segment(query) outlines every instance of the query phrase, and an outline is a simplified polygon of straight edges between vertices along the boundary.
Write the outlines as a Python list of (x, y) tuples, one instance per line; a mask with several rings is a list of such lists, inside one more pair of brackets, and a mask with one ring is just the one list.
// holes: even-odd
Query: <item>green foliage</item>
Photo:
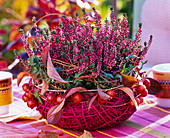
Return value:
[(38, 99), (38, 100), (43, 106), (43, 103), (40, 95), (38, 91), (38, 90), (33, 93), (33, 94), (36, 99)]

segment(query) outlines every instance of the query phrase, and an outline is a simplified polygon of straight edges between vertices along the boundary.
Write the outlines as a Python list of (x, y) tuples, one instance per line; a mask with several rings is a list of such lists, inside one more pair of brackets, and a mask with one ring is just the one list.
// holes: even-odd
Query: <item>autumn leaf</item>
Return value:
[(7, 33), (8, 32), (4, 29), (0, 29), (0, 35), (6, 35)]
[(122, 78), (122, 82), (124, 86), (129, 87), (131, 87), (139, 82), (137, 80), (135, 77), (123, 74), (122, 72), (121, 74)]
[(61, 13), (58, 9), (54, 8), (56, 7), (56, 1), (50, 1), (38, 0), (37, 3), (39, 6), (40, 7), (47, 13)]
[(26, 72), (20, 72), (17, 76), (17, 85), (19, 86), (20, 83), (24, 77), (28, 75), (29, 74), (25, 71)]
[(150, 86), (148, 89), (148, 93), (154, 95), (156, 95), (162, 92), (162, 87), (158, 81), (152, 78), (146, 78), (149, 79), (151, 85)]
[(13, 0), (13, 5), (12, 5), (14, 10), (19, 16), (20, 17), (23, 19), (25, 18), (25, 15), (27, 11), (28, 7), (31, 3), (29, 0), (15, 0), (14, 2)]
[(5, 61), (0, 61), (0, 70), (6, 70), (7, 68), (7, 62)]
[(56, 105), (51, 108), (50, 109), (47, 114), (47, 120), (49, 124), (55, 124), (60, 120), (63, 110), (63, 108), (65, 101), (64, 99), (61, 104), (57, 105)]
[(88, 111), (95, 100), (97, 98), (98, 94), (96, 94), (96, 95), (92, 97), (89, 99), (88, 100), (88, 106), (87, 104), (88, 107)]
[(84, 130), (84, 133), (79, 137), (77, 138), (96, 138), (94, 137), (93, 137), (89, 131)]
[(18, 39), (18, 40), (10, 42), (7, 46), (6, 49), (10, 51), (13, 51), (14, 49), (17, 50), (21, 49), (21, 48), (23, 45), (22, 41), (20, 40), (22, 39)]
[(64, 80), (63, 80), (56, 70), (51, 60), (51, 58), (49, 53), (48, 51), (48, 55), (47, 66), (47, 73), (50, 78), (55, 80), (60, 83), (64, 83), (65, 84), (69, 82)]
[(43, 80), (42, 81), (42, 89), (40, 94), (42, 95), (46, 92), (49, 87), (49, 84), (45, 82), (47, 81)]
[(107, 100), (112, 98), (107, 94), (102, 91), (99, 87), (98, 85), (97, 87), (98, 93), (100, 97), (104, 100)]
[(118, 87), (120, 88), (116, 88), (124, 92), (130, 97), (136, 108), (137, 110), (137, 104), (135, 99), (134, 96), (133, 92), (130, 88), (126, 87)]
[(9, 39), (12, 41), (16, 41), (21, 38), (22, 35), (18, 30), (19, 27), (18, 27), (14, 30), (15, 29), (10, 29), (13, 31), (10, 31)]
[(63, 98), (61, 99), (65, 99), (77, 92), (83, 91), (87, 91), (88, 90), (82, 87), (74, 87), (72, 88), (71, 88), (65, 91), (64, 95), (63, 93)]
[(42, 60), (45, 65), (47, 65), (48, 54), (49, 50), (49, 46), (46, 46), (43, 50), (41, 56)]

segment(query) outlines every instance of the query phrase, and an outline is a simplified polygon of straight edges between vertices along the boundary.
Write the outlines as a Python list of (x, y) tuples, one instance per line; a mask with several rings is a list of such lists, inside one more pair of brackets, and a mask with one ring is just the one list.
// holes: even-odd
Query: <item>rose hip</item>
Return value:
[(146, 89), (144, 90), (140, 93), (142, 97), (146, 97), (148, 93), (148, 90)]
[(106, 103), (108, 101), (103, 99), (99, 96), (97, 98), (98, 102), (102, 103)]
[(144, 79), (146, 80), (142, 83), (146, 86), (147, 90), (149, 88), (151, 84), (150, 85), (150, 80), (148, 79)]
[(27, 106), (32, 109), (37, 106), (37, 101), (35, 99), (31, 99), (27, 101)]
[(138, 84), (136, 87), (136, 91), (140, 93), (146, 89), (146, 86), (141, 84)]
[(56, 102), (60, 104), (62, 101), (62, 99), (63, 95), (61, 94), (59, 94), (56, 99)]
[(114, 90), (109, 90), (108, 89), (107, 94), (113, 98), (114, 98), (116, 94)]
[(31, 87), (30, 86), (28, 83), (26, 83), (22, 85), (22, 89), (26, 92), (30, 90)]
[(76, 94), (72, 95), (72, 101), (76, 103), (80, 103), (82, 100), (82, 95), (79, 93), (74, 93)]
[(50, 93), (47, 97), (47, 101), (51, 103), (57, 102), (56, 101), (56, 96), (55, 95), (51, 93), (51, 95)]

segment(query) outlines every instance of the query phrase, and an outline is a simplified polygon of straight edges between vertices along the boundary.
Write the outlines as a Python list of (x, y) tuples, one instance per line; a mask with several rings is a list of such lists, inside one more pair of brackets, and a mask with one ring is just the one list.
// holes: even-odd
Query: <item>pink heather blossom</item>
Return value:
[[(140, 26), (137, 32), (134, 41), (129, 38), (130, 29), (128, 25), (128, 21), (125, 15), (122, 20), (116, 19), (114, 14), (114, 10), (111, 9), (110, 19), (106, 19), (104, 25), (102, 25), (100, 16), (94, 7), (94, 24), (91, 23), (86, 12), (84, 10), (84, 20), (85, 24), (82, 24), (78, 16), (72, 19), (65, 16), (63, 16), (58, 26), (52, 30), (44, 29), (40, 29), (34, 24), (33, 28), (36, 28), (36, 36), (35, 41), (32, 42), (33, 47), (41, 53), (46, 46), (50, 46), (50, 55), (53, 60), (57, 59), (70, 65), (76, 66), (78, 68), (74, 68), (70, 66), (66, 66), (59, 64), (55, 62), (53, 63), (56, 68), (61, 67), (61, 70), (66, 72), (67, 75), (75, 73), (79, 73), (83, 71), (87, 70), (91, 73), (95, 74), (96, 79), (102, 71), (113, 75), (114, 76), (122, 71), (124, 65), (126, 64), (127, 68), (131, 66), (137, 66), (144, 57), (152, 41), (152, 36), (148, 43), (144, 46), (141, 45), (140, 39), (142, 31)], [(27, 38), (23, 35), (22, 37), (25, 49), (30, 58), (32, 56), (34, 51), (32, 47), (28, 41), (27, 43)], [(134, 55), (139, 58), (134, 58), (129, 60), (129, 55)]]

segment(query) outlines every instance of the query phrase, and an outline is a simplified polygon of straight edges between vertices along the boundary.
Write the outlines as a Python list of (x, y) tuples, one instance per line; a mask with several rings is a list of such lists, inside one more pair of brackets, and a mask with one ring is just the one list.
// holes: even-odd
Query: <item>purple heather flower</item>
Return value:
[[(79, 73), (85, 70), (89, 70), (89, 71), (94, 73), (96, 77), (103, 71), (111, 74), (114, 76), (119, 73), (120, 73), (122, 69), (124, 64), (128, 62), (130, 65), (130, 60), (128, 61), (125, 59), (130, 55), (135, 55), (139, 58), (134, 59), (132, 64), (136, 66), (140, 63), (140, 61), (145, 55), (152, 41), (151, 37), (149, 41), (146, 46), (141, 46), (141, 42), (140, 38), (142, 31), (140, 26), (137, 32), (134, 41), (129, 38), (130, 29), (128, 25), (128, 21), (125, 15), (122, 20), (116, 20), (113, 9), (111, 9), (110, 20), (106, 19), (104, 25), (102, 25), (100, 16), (94, 8), (94, 18), (95, 22), (92, 25), (85, 10), (84, 12), (84, 18), (85, 24), (81, 23), (80, 19), (77, 15), (75, 18), (71, 19), (67, 17), (63, 16), (58, 26), (53, 29), (54, 30), (42, 29), (40, 30), (36, 29), (36, 39), (32, 43), (33, 47), (41, 53), (46, 46), (50, 46), (50, 53), (51, 58), (55, 60), (55, 59), (59, 60), (68, 65), (73, 65), (79, 68), (74, 68), (70, 66), (66, 66), (58, 64), (59, 63), (54, 62), (54, 67), (61, 67), (63, 71), (65, 71), (67, 75), (75, 73)], [(33, 54), (33, 48), (24, 36), (22, 36), (24, 47), (30, 58)], [(38, 28), (35, 23), (33, 27)]]

